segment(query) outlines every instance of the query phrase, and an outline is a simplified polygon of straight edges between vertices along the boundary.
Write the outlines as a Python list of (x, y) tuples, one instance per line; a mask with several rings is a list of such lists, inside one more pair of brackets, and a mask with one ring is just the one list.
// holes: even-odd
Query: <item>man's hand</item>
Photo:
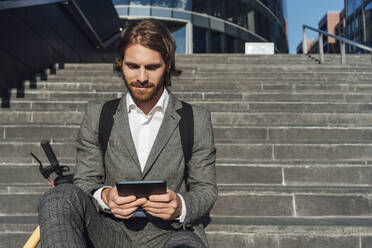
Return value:
[(172, 220), (180, 216), (182, 212), (182, 202), (179, 196), (173, 191), (169, 189), (167, 189), (167, 193), (166, 194), (158, 195), (151, 195), (147, 201), (142, 205), (142, 209), (152, 216), (160, 218), (164, 220)]
[(117, 190), (116, 186), (115, 186), (111, 188), (106, 188), (102, 190), (101, 197), (104, 202), (110, 209), (112, 213), (116, 218), (123, 219), (128, 219), (132, 217), (139, 206), (143, 205), (147, 200), (146, 198), (142, 198), (136, 199), (136, 196), (132, 195), (123, 197), (124, 196), (119, 196)]

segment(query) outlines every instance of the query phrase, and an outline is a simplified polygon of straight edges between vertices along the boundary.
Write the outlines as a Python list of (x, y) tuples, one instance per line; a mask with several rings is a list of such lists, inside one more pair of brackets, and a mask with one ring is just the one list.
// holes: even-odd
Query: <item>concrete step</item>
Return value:
[(32, 111), (34, 112), (26, 111), (6, 111), (2, 110), (0, 116), (0, 125), (7, 124), (26, 124), (30, 123), (39, 124), (55, 124), (68, 126), (73, 125), (80, 125), (84, 114), (83, 112), (71, 111)]
[[(252, 72), (267, 72), (269, 71), (273, 73), (288, 72), (296, 72), (300, 73), (305, 72), (317, 72), (334, 73), (339, 72), (343, 73), (347, 72), (351, 73), (362, 72), (360, 73), (367, 72), (372, 68), (372, 65), (364, 65), (352, 66), (348, 65), (344, 66), (340, 65), (293, 65), (289, 66), (285, 64), (273, 65), (268, 65), (256, 64), (247, 66), (245, 63), (240, 64), (220, 63), (194, 63), (190, 64), (181, 64), (178, 69), (182, 70), (184, 74), (196, 74), (199, 72), (217, 72), (222, 70), (232, 72), (230, 73), (243, 72), (247, 73)], [(63, 70), (58, 70), (56, 75), (93, 76), (102, 75), (109, 76), (118, 75), (110, 68), (110, 64), (106, 66), (97, 67), (80, 67), (78, 71), (77, 68), (67, 68)]]
[(287, 248), (317, 248), (321, 247), (328, 248), (369, 248), (372, 241), (370, 223), (362, 219), (352, 221), (356, 224), (350, 224), (350, 219), (333, 219), (329, 220), (323, 219), (312, 219), (314, 220), (302, 219), (289, 220), (282, 218), (277, 219), (263, 218), (238, 218), (240, 219), (226, 218), (222, 219), (212, 218), (212, 223), (206, 228), (210, 247), (221, 247), (254, 248), (266, 247)]
[[(235, 140), (228, 142), (219, 140), (216, 144), (217, 150), (217, 158), (220, 159), (233, 161), (238, 160), (273, 161), (289, 160), (318, 161), (330, 161), (345, 160), (366, 161), (372, 159), (372, 145), (368, 143), (346, 144), (305, 144), (301, 143), (275, 144), (264, 142), (259, 142), (255, 143), (245, 140), (240, 142)], [(0, 163), (18, 162), (25, 161), (32, 161), (30, 152), (37, 154), (43, 154), (39, 142), (34, 143), (21, 141), (22, 142), (0, 142)], [(75, 158), (76, 150), (74, 143), (68, 142), (59, 143), (54, 142), (53, 147), (58, 158), (62, 159), (66, 158), (71, 160)]]
[[(214, 125), (214, 136), (217, 143), (253, 143), (284, 144), (290, 143), (299, 144), (341, 144), (345, 143), (352, 144), (369, 144), (372, 137), (372, 129), (369, 127), (354, 128), (334, 127), (238, 127), (220, 126)], [(73, 125), (69, 126), (61, 125), (31, 125), (6, 125), (0, 126), (0, 142), (38, 142), (44, 139), (51, 140), (58, 143), (63, 142), (71, 142), (75, 141), (79, 129), (79, 125)]]
[[(321, 93), (336, 94), (347, 93), (360, 94), (364, 92), (369, 93), (372, 91), (372, 86), (369, 84), (347, 83), (315, 83), (312, 81), (308, 83), (290, 82), (255, 82), (228, 81), (224, 82), (206, 81), (197, 81), (184, 83), (176, 82), (171, 88), (171, 92), (204, 92), (209, 95), (221, 95), (218, 90), (223, 91), (225, 94), (230, 91), (229, 95), (239, 95), (243, 90), (251, 93), (255, 92), (270, 93), (274, 92), (293, 93)], [(113, 92), (117, 93), (122, 92), (126, 92), (126, 88), (123, 83), (85, 83), (53, 82), (43, 81), (37, 85), (37, 89), (30, 89), (29, 83), (25, 83), (26, 92), (30, 91), (35, 92), (50, 92), (54, 91), (59, 92), (90, 92), (94, 93), (99, 92)], [(13, 90), (13, 100), (16, 96), (17, 91)]]
[[(220, 82), (232, 82), (236, 81), (247, 82), (276, 82), (280, 83), (293, 82), (325, 83), (323, 82), (332, 83), (348, 83), (352, 82), (359, 83), (371, 83), (371, 76), (366, 74), (360, 74), (358, 73), (352, 76), (345, 74), (340, 76), (339, 73), (331, 74), (325, 74), (321, 75), (315, 74), (300, 76), (304, 73), (288, 73), (288, 75), (283, 75), (277, 76), (272, 73), (270, 74), (243, 74), (245, 73), (237, 74), (238, 73), (231, 74), (226, 72), (218, 74), (215, 72), (203, 75), (186, 75), (184, 74), (176, 78), (176, 77), (172, 79), (175, 85), (179, 83), (186, 84), (194, 82), (199, 82), (208, 81), (217, 83)], [(117, 77), (95, 76), (63, 76), (57, 75), (52, 77), (49, 77), (48, 82), (93, 83), (100, 83), (104, 84), (111, 83), (123, 84), (123, 80)]]
[[(292, 92), (257, 92), (249, 93), (249, 90), (244, 90), (239, 93), (233, 93), (239, 90), (232, 86), (225, 86), (230, 92), (223, 92), (219, 89), (215, 92), (205, 92), (197, 90), (194, 92), (173, 92), (179, 99), (195, 104), (204, 106), (213, 111), (224, 111), (221, 106), (226, 106), (226, 111), (230, 111), (232, 108), (227, 106), (237, 104), (236, 111), (246, 111), (248, 102), (253, 110), (257, 107), (263, 111), (277, 111), (282, 108), (286, 111), (305, 111), (318, 108), (317, 111), (326, 112), (341, 112), (331, 109), (341, 104), (345, 105), (346, 112), (349, 104), (352, 112), (369, 111), (369, 103), (372, 99), (372, 94), (336, 93), (314, 92)], [(12, 99), (10, 103), (20, 101), (25, 102), (23, 107), (31, 106), (30, 101), (43, 102), (57, 101), (62, 102), (76, 102), (81, 103), (84, 101), (103, 100), (107, 100), (120, 97), (124, 94), (120, 92), (96, 92), (74, 91), (58, 91), (30, 90), (25, 92), (24, 98), (18, 98), (18, 100), (14, 100), (16, 96), (16, 91), (12, 95)], [(355, 102), (353, 107), (351, 102)], [(320, 106), (326, 104), (330, 106)], [(298, 102), (298, 103), (289, 103), (291, 102)], [(38, 104), (36, 108), (40, 108)], [(256, 102), (257, 106), (254, 105)]]
[[(216, 79), (233, 80), (251, 78), (268, 78), (275, 79), (273, 78), (282, 79), (299, 79), (297, 80), (306, 79), (312, 79), (315, 81), (325, 79), (333, 79), (331, 80), (346, 79), (344, 78), (351, 80), (356, 78), (359, 79), (370, 79), (372, 74), (369, 69), (363, 72), (344, 72), (340, 71), (336, 72), (278, 72), (272, 72), (267, 69), (263, 71), (257, 71), (257, 70), (250, 72), (242, 71), (231, 73), (224, 70), (203, 71), (199, 71), (192, 73), (185, 73), (180, 76), (179, 79), (185, 79), (187, 80), (200, 78), (207, 77), (211, 80)], [(48, 81), (53, 82), (122, 82), (123, 80), (116, 76), (109, 76), (101, 75), (101, 73), (97, 72), (97, 75), (92, 75), (90, 72), (85, 75), (58, 75), (60, 74), (48, 76)]]
[[(183, 81), (179, 80), (174, 82), (171, 88), (172, 91), (183, 91), (189, 87), (191, 92), (195, 88), (209, 86), (208, 92), (216, 91), (216, 88), (223, 87), (223, 85), (236, 86), (241, 86), (249, 87), (250, 91), (284, 91), (288, 92), (305, 91), (316, 91), (314, 92), (330, 91), (329, 93), (338, 91), (343, 92), (351, 92), (356, 91), (360, 92), (371, 90), (371, 85), (367, 84), (362, 84), (351, 82), (338, 83), (332, 82), (328, 82), (316, 83), (312, 80), (308, 82), (289, 81), (285, 82), (271, 81), (264, 82), (256, 81), (215, 81), (211, 80), (195, 81)], [(69, 82), (55, 82), (43, 81), (37, 84), (37, 90), (50, 91), (78, 91), (101, 92), (122, 92), (126, 91), (126, 88), (122, 82), (103, 83), (91, 83), (87, 82), (83, 83)], [(30, 83), (26, 82), (24, 85), (26, 90), (36, 91), (36, 88), (30, 88)]]
[[(332, 164), (318, 162), (311, 164), (302, 161), (303, 166), (299, 166), (300, 162), (290, 164), (288, 163), (274, 161), (264, 164), (259, 161), (233, 163), (229, 162), (218, 162), (216, 167), (217, 171), (217, 182), (221, 187), (234, 185), (237, 186), (271, 185), (304, 186), (312, 186), (316, 187), (321, 186), (368, 186), (372, 181), (372, 170), (369, 162), (363, 161), (356, 162), (354, 161), (338, 161)], [(22, 164), (18, 163), (5, 163), (0, 165), (0, 185), (9, 187), (12, 186), (14, 191), (17, 189), (22, 190), (22, 185), (26, 184), (43, 186), (49, 187), (46, 180), (42, 176), (39, 171), (39, 166), (35, 160), (34, 163), (28, 163)], [(42, 160), (44, 166), (49, 166), (49, 163), (42, 152), (36, 155)], [(62, 163), (60, 164), (70, 166), (70, 173), (74, 174), (76, 170), (75, 163), (68, 164)], [(41, 189), (35, 188), (38, 193)]]
[[(225, 248), (223, 247), (252, 248), (270, 247), (287, 248), (303, 247), (310, 248), (317, 248), (321, 247), (334, 248), (370, 248), (371, 234), (370, 219), (355, 218), (351, 219), (339, 218), (323, 218), (319, 219), (297, 218), (284, 218), (254, 217), (238, 218), (212, 217), (209, 225), (207, 226), (206, 231), (210, 247)], [(1, 242), (1, 247), (7, 247), (11, 248), (20, 247), (24, 244), (31, 233), (37, 225), (37, 218), (33, 216), (14, 216), (10, 217), (0, 217), (0, 229), (7, 229), (10, 231), (0, 232)]]
[[(345, 217), (370, 217), (372, 214), (372, 204), (370, 200), (370, 195), (372, 191), (372, 187), (300, 187), (282, 186), (278, 185), (276, 186), (250, 186), (226, 187), (219, 190), (219, 197), (216, 204), (211, 212), (211, 216), (236, 217), (240, 216), (245, 217), (253, 216), (292, 217), (320, 217), (324, 216)], [(12, 186), (8, 187), (1, 186), (1, 192), (8, 191), (0, 194), (0, 201), (3, 205), (0, 211), (0, 215), (28, 215), (37, 213), (37, 205), (42, 193), (31, 189), (33, 185), (26, 185), (17, 187)], [(44, 191), (49, 188), (44, 186)], [(36, 187), (43, 189), (40, 185)], [(230, 202), (227, 206), (226, 202)]]
[[(355, 128), (360, 127), (369, 127), (372, 122), (372, 116), (367, 113), (278, 113), (274, 112), (258, 113), (243, 113), (221, 112), (212, 113), (212, 124), (220, 126), (243, 127), (255, 126), (268, 127), (330, 127), (334, 126), (341, 127), (351, 127)], [(80, 125), (84, 114), (83, 112), (74, 110), (70, 111), (11, 111), (2, 109), (0, 116), (0, 125), (23, 125), (28, 124), (39, 125), (47, 125), (52, 124), (68, 126), (73, 126)]]
[(300, 126), (305, 127), (328, 127), (332, 126), (345, 127), (368, 127), (372, 121), (372, 116), (367, 113), (278, 113), (272, 112), (274, 113), (212, 113), (212, 123), (216, 125), (237, 127), (244, 126), (280, 127), (281, 126), (296, 127)]

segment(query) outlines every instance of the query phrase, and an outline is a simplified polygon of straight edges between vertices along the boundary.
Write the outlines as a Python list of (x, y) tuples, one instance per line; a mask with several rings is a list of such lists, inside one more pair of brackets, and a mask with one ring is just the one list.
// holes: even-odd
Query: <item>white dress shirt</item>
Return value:
[[(132, 137), (141, 167), (141, 171), (143, 172), (147, 160), (150, 152), (153, 145), (161, 124), (165, 113), (166, 108), (168, 104), (169, 94), (165, 88), (162, 95), (156, 104), (147, 115), (136, 105), (128, 91), (126, 98), (128, 115), (129, 123), (130, 128)], [(103, 201), (101, 197), (102, 190), (109, 187), (107, 186), (97, 189), (93, 196), (98, 202), (100, 206), (104, 209), (110, 209)], [(182, 211), (181, 216), (176, 219), (183, 223), (186, 216), (186, 206), (184, 200), (182, 196), (178, 194), (181, 199), (182, 203)]]

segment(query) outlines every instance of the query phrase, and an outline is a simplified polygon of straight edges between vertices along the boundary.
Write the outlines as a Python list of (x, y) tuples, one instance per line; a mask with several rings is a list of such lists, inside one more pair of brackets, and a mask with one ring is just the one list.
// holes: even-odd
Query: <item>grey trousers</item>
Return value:
[[(108, 214), (98, 212), (89, 195), (73, 184), (62, 184), (53, 189), (48, 191), (42, 196), (39, 206), (39, 221), (41, 232), (41, 246), (44, 248), (58, 248), (103, 247), (107, 248), (124, 247), (136, 247), (140, 246), (123, 231), (117, 228), (117, 222), (124, 222)], [(162, 238), (149, 244), (145, 244), (139, 245), (145, 247), (159, 247), (176, 248), (180, 247), (201, 248), (205, 246), (199, 237), (191, 231), (185, 230), (172, 230), (167, 232), (166, 238)], [(135, 218), (131, 220), (132, 224), (143, 220)]]

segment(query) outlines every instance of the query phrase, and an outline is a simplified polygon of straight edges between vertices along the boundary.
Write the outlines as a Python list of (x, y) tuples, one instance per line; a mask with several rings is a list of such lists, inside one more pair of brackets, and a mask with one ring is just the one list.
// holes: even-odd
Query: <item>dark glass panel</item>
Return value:
[(206, 39), (206, 30), (202, 28), (199, 28), (194, 26), (193, 29), (193, 52), (196, 53), (205, 53), (207, 52)]
[(226, 45), (227, 53), (236, 53), (235, 46), (236, 46), (235, 43), (236, 42), (234, 37), (227, 35), (226, 36)]
[(219, 32), (216, 32), (212, 31), (211, 34), (211, 53), (222, 53), (223, 51), (223, 34)]
[(368, 11), (372, 10), (372, 1), (366, 5), (365, 10)]
[(193, 0), (192, 9), (192, 11), (200, 13), (209, 13), (208, 8), (208, 0)]
[(152, 0), (152, 6), (167, 7), (171, 8), (172, 6), (172, 0)]
[(238, 39), (237, 40), (237, 53), (245, 53), (245, 41)]
[(174, 38), (176, 42), (176, 53), (179, 53), (184, 54), (186, 51), (186, 25), (183, 25), (182, 27), (172, 30), (171, 29)]
[(283, 0), (259, 0), (270, 9), (282, 22), (283, 19)]
[(231, 22), (235, 21), (234, 20), (235, 14), (236, 10), (235, 12), (236, 6), (235, 1), (228, 0), (224, 0), (225, 12), (225, 19)]
[(190, 11), (192, 8), (192, 0), (173, 0), (173, 8), (179, 9), (188, 10)]
[(236, 6), (235, 13), (235, 17), (233, 21), (234, 23), (239, 25), (245, 28), (248, 28), (248, 10), (247, 12), (248, 7), (247, 4), (242, 1), (238, 1)]
[(366, 10), (365, 14), (366, 18), (366, 36), (367, 44), (368, 46), (372, 46), (372, 0), (371, 2), (367, 4), (365, 10)]
[(209, 14), (216, 17), (223, 18), (224, 18), (224, 1), (218, 0), (209, 0), (209, 5), (210, 7)]
[(120, 5), (118, 4), (123, 5), (128, 5), (129, 1), (130, 0), (114, 0), (112, 1), (114, 5)]
[(349, 16), (358, 8), (362, 5), (362, 0), (348, 0), (347, 3), (347, 12), (348, 10), (347, 15)]
[(141, 5), (146, 6), (150, 5), (150, 0), (130, 0), (130, 5)]
[(248, 29), (248, 15), (250, 7), (249, 6), (246, 2), (239, 0), (238, 1), (224, 0), (225, 13), (224, 18), (225, 19), (241, 26)]

